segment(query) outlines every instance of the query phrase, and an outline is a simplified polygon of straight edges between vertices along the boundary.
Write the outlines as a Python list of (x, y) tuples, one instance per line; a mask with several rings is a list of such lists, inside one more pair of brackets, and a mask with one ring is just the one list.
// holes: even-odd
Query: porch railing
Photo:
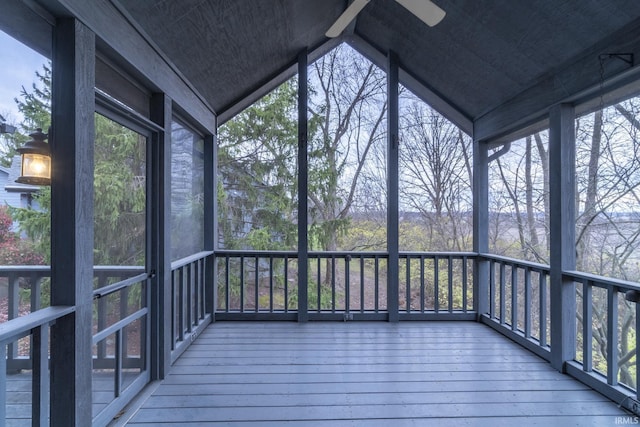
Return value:
[[(50, 382), (49, 357), (50, 327), (58, 320), (74, 312), (74, 307), (64, 306), (57, 306), (43, 309), (8, 321), (0, 324), (0, 425), (6, 425), (6, 419), (18, 420), (22, 418), (26, 425), (31, 418), (33, 425), (49, 425), (49, 388)], [(32, 387), (15, 389), (9, 387), (8, 374), (8, 348), (22, 340), (28, 340), (31, 346), (30, 351), (32, 359), (32, 370), (29, 380)], [(9, 393), (13, 400), (24, 401), (24, 405), (7, 405)]]
[(576, 359), (567, 365), (567, 372), (604, 394), (628, 409), (636, 413), (640, 412), (640, 391), (637, 386), (637, 376), (640, 371), (640, 363), (638, 351), (640, 347), (640, 304), (625, 300), (625, 294), (629, 291), (640, 291), (640, 286), (636, 283), (604, 277), (576, 271), (564, 271), (563, 280), (573, 281), (576, 285), (576, 305), (577, 309), (576, 324)]
[[(218, 303), (216, 309), (216, 318), (221, 319), (293, 319), (299, 310), (298, 291), (298, 253), (291, 251), (246, 251), (224, 250), (216, 251)], [(309, 252), (308, 257), (308, 297), (306, 308), (310, 319), (384, 319), (387, 315), (387, 272), (388, 254), (381, 252)], [(447, 316), (473, 319), (473, 253), (422, 253), (400, 252), (399, 301), (402, 316), (423, 317)]]
[(172, 364), (188, 346), (210, 322), (213, 309), (212, 303), (208, 305), (208, 301), (213, 301), (212, 293), (213, 289), (212, 281), (213, 275), (213, 252), (204, 251), (172, 263), (171, 282), (171, 358)]
[[(564, 281), (574, 282), (576, 286), (575, 298), (576, 306), (575, 325), (576, 329), (575, 360), (567, 362), (565, 369), (567, 373), (600, 392), (635, 413), (640, 413), (640, 392), (637, 386), (637, 375), (640, 371), (639, 349), (640, 345), (640, 305), (626, 300), (624, 295), (629, 291), (640, 291), (640, 284), (576, 271), (565, 271), (562, 275)], [(547, 360), (550, 360), (551, 339), (549, 266), (493, 255), (481, 254), (478, 259), (489, 263), (488, 298), (489, 306), (488, 313), (481, 313), (481, 320)]]
[(548, 265), (530, 262), (494, 255), (483, 254), (478, 257), (489, 264), (488, 287), (488, 298), (489, 308), (488, 313), (484, 313), (487, 323), (545, 359), (550, 361), (550, 289), (550, 270)]
[[(398, 299), (401, 319), (479, 319), (546, 359), (550, 359), (551, 350), (550, 291), (549, 266), (494, 255), (467, 253), (424, 253), (400, 252)], [(298, 309), (298, 258), (296, 252), (242, 251), (200, 252), (173, 263), (171, 277), (171, 357), (173, 362), (210, 321), (214, 307), (216, 319), (295, 319)], [(639, 284), (566, 270), (562, 279), (576, 283), (576, 358), (566, 365), (567, 372), (636, 412), (640, 396), (637, 385), (640, 315), (638, 305), (624, 299), (626, 291), (640, 291)], [(29, 399), (33, 399), (32, 416), (41, 417), (46, 408), (44, 394), (48, 388), (48, 373), (44, 370), (49, 326), (57, 319), (73, 311), (73, 307), (45, 309), (49, 271), (47, 267), (27, 266), (0, 268), (0, 279), (6, 283), (9, 320), (0, 325), (0, 364), (0, 398), (6, 402), (8, 372), (28, 370), (33, 381)], [(388, 316), (387, 293), (388, 254), (379, 252), (310, 252), (307, 308), (310, 319), (384, 319)], [(141, 374), (146, 362), (123, 342), (133, 324), (147, 321), (149, 310), (135, 295), (148, 293), (148, 277), (140, 268), (96, 267), (94, 303), (95, 310), (94, 367), (113, 371), (115, 392), (111, 399), (125, 398), (127, 369)], [(487, 295), (474, 295), (474, 260), (487, 264)], [(487, 298), (487, 313), (475, 313), (476, 300)], [(148, 336), (135, 336), (141, 349), (148, 344)], [(108, 337), (115, 337), (113, 344), (108, 342)]]

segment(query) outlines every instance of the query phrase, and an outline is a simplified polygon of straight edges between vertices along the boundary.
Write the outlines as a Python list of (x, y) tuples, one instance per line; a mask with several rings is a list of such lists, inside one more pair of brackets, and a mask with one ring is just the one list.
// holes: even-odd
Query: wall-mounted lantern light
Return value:
[(38, 128), (35, 132), (29, 135), (32, 139), (26, 143), (23, 147), (16, 149), (21, 155), (21, 176), (15, 181), (21, 183), (35, 185), (51, 185), (51, 160), (49, 144), (45, 142), (48, 136), (42, 132), (42, 129)]

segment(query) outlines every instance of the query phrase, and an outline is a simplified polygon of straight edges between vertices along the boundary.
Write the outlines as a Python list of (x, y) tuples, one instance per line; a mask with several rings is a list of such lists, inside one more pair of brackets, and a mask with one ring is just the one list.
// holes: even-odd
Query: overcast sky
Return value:
[(19, 123), (23, 118), (19, 113), (14, 98), (19, 96), (22, 86), (24, 86), (28, 91), (36, 80), (35, 71), (41, 69), (43, 64), (47, 62), (46, 58), (17, 41), (0, 30), (0, 114), (5, 117), (8, 123), (13, 124)]

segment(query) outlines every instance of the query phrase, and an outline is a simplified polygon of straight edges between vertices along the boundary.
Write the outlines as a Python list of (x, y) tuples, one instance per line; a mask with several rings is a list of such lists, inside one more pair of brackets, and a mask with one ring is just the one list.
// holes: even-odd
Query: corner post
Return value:
[(75, 18), (59, 18), (54, 29), (54, 39), (52, 69), (52, 109), (51, 152), (53, 161), (51, 191), (51, 306), (64, 305), (75, 306), (75, 312), (58, 320), (51, 330), (51, 368), (50, 417), (52, 425), (87, 426), (92, 424), (92, 309), (93, 257), (94, 149), (95, 127), (94, 123), (95, 101), (95, 34)]
[(388, 322), (397, 322), (399, 318), (399, 146), (399, 96), (398, 91), (399, 79), (397, 55), (393, 52), (388, 52), (387, 63), (387, 100), (388, 104), (387, 117), (388, 133), (387, 146), (387, 192), (388, 196), (387, 207), (387, 246), (388, 256), (387, 299)]
[(575, 356), (576, 332), (576, 287), (573, 281), (563, 279), (562, 271), (575, 269), (576, 262), (575, 245), (575, 112), (573, 106), (568, 104), (560, 104), (550, 108), (549, 154), (550, 188), (550, 314), (551, 340), (551, 363), (554, 368), (562, 372), (565, 368), (565, 362), (573, 360)]
[(489, 226), (488, 213), (488, 148), (487, 144), (480, 141), (474, 140), (473, 145), (473, 250), (478, 256), (474, 263), (473, 286), (473, 295), (474, 307), (479, 321), (482, 315), (489, 312), (489, 275), (488, 262), (479, 258), (482, 253), (487, 253), (489, 249), (488, 244), (488, 230)]
[(308, 322), (308, 205), (308, 100), (308, 58), (307, 51), (305, 50), (298, 55), (298, 219), (298, 322)]

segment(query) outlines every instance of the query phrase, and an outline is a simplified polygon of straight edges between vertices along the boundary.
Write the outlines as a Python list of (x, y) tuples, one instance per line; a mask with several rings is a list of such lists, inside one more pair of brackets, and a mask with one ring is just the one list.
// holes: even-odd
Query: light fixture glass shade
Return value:
[(51, 177), (51, 158), (45, 155), (30, 153), (24, 153), (22, 156), (22, 166), (21, 175), (17, 181), (23, 183), (38, 185), (49, 185)]
[(34, 185), (50, 185), (51, 181), (51, 160), (49, 146), (45, 141), (47, 135), (42, 133), (42, 129), (36, 129), (38, 130), (30, 135), (32, 140), (27, 142), (23, 147), (16, 149), (22, 156), (21, 175), (15, 182)]

